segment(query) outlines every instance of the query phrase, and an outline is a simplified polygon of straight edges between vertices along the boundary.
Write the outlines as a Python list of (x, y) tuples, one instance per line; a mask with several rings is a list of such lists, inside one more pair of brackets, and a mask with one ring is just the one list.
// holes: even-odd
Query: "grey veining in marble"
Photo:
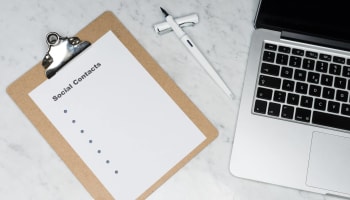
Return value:
[[(77, 0), (73, 1), (35, 0), (0, 0), (0, 154), (0, 199), (44, 199), (92, 199), (88, 193), (9, 97), (6, 93), (6, 87), (17, 78), (41, 60), (46, 50), (45, 36), (47, 32), (55, 31), (63, 35), (73, 35), (104, 11), (111, 9), (140, 43), (163, 68), (216, 127), (219, 131), (219, 137), (149, 197), (149, 199), (230, 200), (305, 200), (338, 199), (287, 188), (236, 178), (229, 173), (229, 161), (242, 86), (250, 40), (253, 29), (253, 22), (258, 0), (179, 0), (175, 1), (147, 0), (142, 1), (132, 0)], [(153, 29), (153, 24), (163, 21), (164, 17), (158, 8), (163, 6), (175, 17), (197, 12), (201, 21), (196, 26), (184, 28), (185, 30), (220, 74), (235, 95), (235, 99), (231, 100), (221, 91), (172, 33), (161, 35), (156, 34)]]

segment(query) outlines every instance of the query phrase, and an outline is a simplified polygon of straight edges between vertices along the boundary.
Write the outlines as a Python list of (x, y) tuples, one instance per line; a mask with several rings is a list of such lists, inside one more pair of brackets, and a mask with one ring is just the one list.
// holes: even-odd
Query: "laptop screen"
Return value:
[(261, 0), (260, 6), (256, 20), (256, 28), (263, 28), (281, 31), (286, 31), (304, 34), (338, 40), (346, 42), (350, 42), (350, 15), (349, 8), (347, 5), (348, 1), (342, 0), (332, 0), (328, 1), (312, 0), (292, 0), (288, 1), (280, 0)]

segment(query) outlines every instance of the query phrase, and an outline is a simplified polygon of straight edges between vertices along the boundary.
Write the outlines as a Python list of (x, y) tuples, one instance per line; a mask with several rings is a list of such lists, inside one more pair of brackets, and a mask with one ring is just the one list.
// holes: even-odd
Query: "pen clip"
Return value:
[(82, 41), (77, 37), (63, 37), (55, 32), (51, 32), (46, 35), (46, 42), (48, 45), (48, 50), (42, 61), (42, 65), (46, 70), (46, 74), (47, 78), (50, 78), (67, 63), (90, 45), (90, 42), (86, 41)]
[[(199, 23), (199, 18), (197, 14), (192, 14), (182, 17), (176, 18), (175, 21), (181, 28), (184, 27), (193, 26), (198, 23)], [(161, 35), (172, 31), (172, 29), (168, 23), (167, 22), (164, 22), (156, 24), (154, 26), (155, 33), (156, 32)]]

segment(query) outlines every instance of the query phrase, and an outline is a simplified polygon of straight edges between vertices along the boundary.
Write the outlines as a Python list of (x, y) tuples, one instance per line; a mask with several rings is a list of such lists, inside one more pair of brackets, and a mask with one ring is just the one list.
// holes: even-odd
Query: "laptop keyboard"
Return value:
[(259, 71), (254, 103), (253, 112), (258, 114), (286, 120), (345, 130), (350, 130), (350, 103), (349, 99), (350, 85), (350, 59), (345, 56), (331, 54), (310, 49), (302, 48), (269, 42), (264, 42), (264, 50), (261, 59), (261, 65)]

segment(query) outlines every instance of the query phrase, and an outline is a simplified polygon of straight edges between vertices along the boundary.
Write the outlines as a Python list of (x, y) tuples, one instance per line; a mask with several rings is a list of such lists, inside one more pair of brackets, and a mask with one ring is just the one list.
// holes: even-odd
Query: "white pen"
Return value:
[(197, 60), (210, 76), (216, 83), (229, 97), (233, 99), (234, 97), (233, 93), (231, 91), (215, 70), (199, 50), (189, 37), (179, 26), (175, 21), (173, 17), (166, 12), (163, 8), (160, 8), (161, 10), (164, 14), (166, 18), (165, 18), (169, 25), (176, 34), (178, 37), (191, 53)]

